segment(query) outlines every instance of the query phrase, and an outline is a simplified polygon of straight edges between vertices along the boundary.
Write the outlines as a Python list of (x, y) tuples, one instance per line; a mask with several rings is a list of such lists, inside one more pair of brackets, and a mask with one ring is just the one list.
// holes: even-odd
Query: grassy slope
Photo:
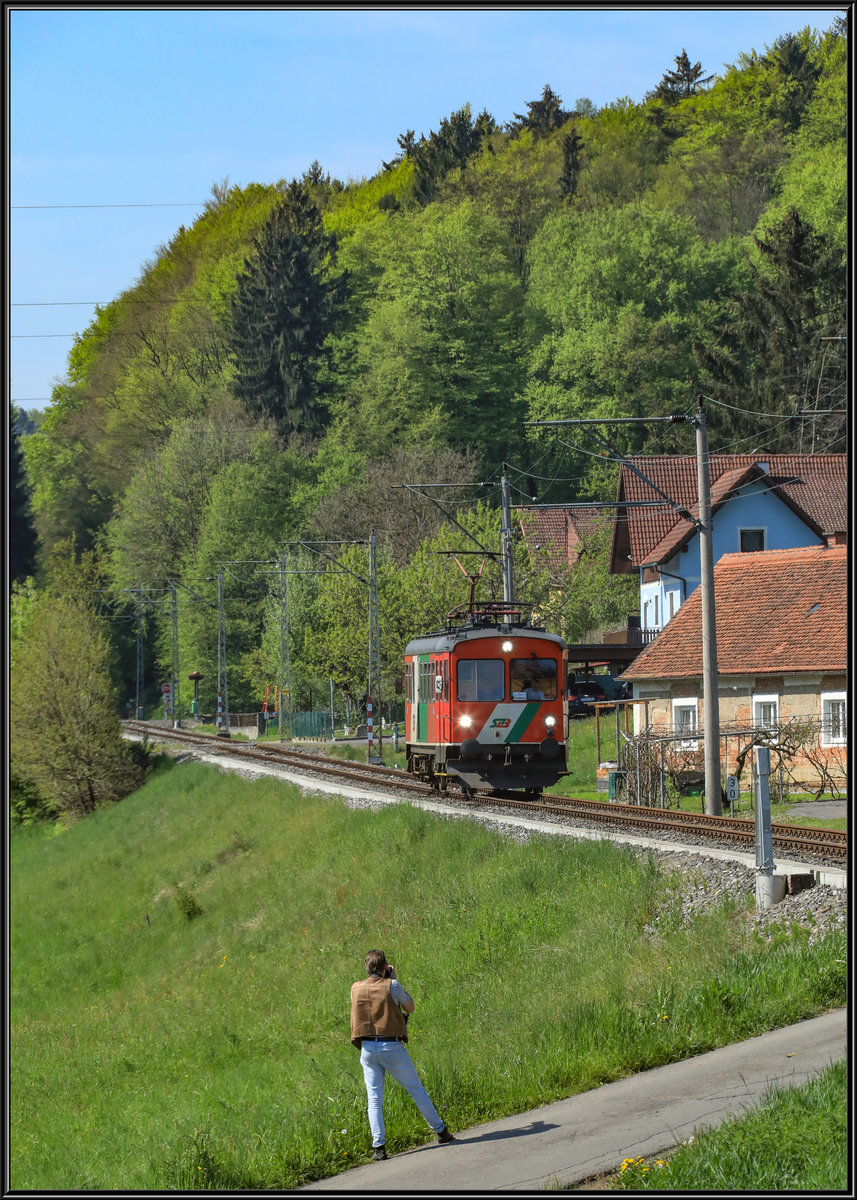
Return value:
[(788, 1190), (810, 1195), (847, 1188), (848, 1169), (846, 1156), (848, 1075), (847, 1060), (842, 1060), (800, 1088), (770, 1088), (764, 1103), (743, 1117), (728, 1119), (715, 1129), (703, 1131), (664, 1160), (627, 1159), (613, 1185), (621, 1190), (667, 1192), (752, 1192), (771, 1195)]
[[(170, 765), (133, 796), (54, 837), (34, 829), (15, 830), (11, 848), (12, 1185), (16, 1188), (290, 1187), (337, 1171), (365, 1157), (369, 1142), (358, 1056), (348, 1044), (348, 990), (370, 945), (384, 945), (419, 1005), (411, 1022), (412, 1048), (425, 1082), (453, 1128), (514, 1112), (845, 1003), (843, 939), (808, 948), (805, 937), (785, 935), (766, 947), (737, 918), (701, 917), (690, 933), (662, 918), (657, 942), (642, 930), (655, 907), (678, 908), (656, 867), (606, 844), (537, 838), (524, 848), (470, 822), (439, 819), (407, 806), (357, 811), (267, 779), (250, 782), (200, 765)], [(388, 1100), (389, 1142), (395, 1151), (430, 1136), (411, 1104), (394, 1090)]]

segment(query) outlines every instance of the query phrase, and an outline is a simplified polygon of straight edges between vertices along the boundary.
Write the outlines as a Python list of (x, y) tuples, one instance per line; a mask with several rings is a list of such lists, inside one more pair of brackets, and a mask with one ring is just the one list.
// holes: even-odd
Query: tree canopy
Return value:
[[(179, 228), (77, 338), (46, 413), (12, 424), (9, 488), (16, 628), (39, 630), (18, 643), (47, 688), (46, 647), (69, 653), (64, 628), (74, 630), (93, 666), (133, 693), (137, 620), (106, 621), (56, 598), (57, 549), (74, 537), (77, 555), (97, 553), (113, 612), (134, 616), (128, 597), (145, 595), (146, 687), (169, 675), (173, 647), (170, 597), (176, 591), (181, 663), (217, 678), (218, 581), (222, 575), (231, 705), (256, 706), (280, 667), (280, 554), (301, 565), (289, 579), (295, 696), (305, 701), (335, 683), (356, 701), (365, 692), (365, 587), (301, 559), (311, 538), (337, 542), (357, 576), (371, 529), (377, 537), (386, 694), (390, 697), (404, 639), (441, 620), (463, 585), (446, 552), (461, 546), (462, 526), (491, 549), (497, 544), (497, 471), (507, 461), (524, 501), (537, 489), (544, 503), (614, 500), (617, 470), (586, 436), (562, 437), (527, 422), (586, 416), (642, 418), (610, 435), (617, 451), (690, 453), (685, 428), (645, 420), (687, 410), (700, 391), (710, 398), (710, 447), (715, 454), (761, 443), (783, 452), (841, 451), (846, 441), (846, 320), (848, 58), (845, 27), (838, 21), (826, 32), (802, 28), (710, 74), (682, 48), (651, 92), (637, 99), (623, 94), (599, 108), (583, 97), (568, 108), (550, 83), (505, 120), (464, 101), (425, 135), (407, 127), (372, 177), (337, 181), (315, 159), (297, 178), (237, 185), (220, 181), (194, 225)], [(627, 581), (608, 575), (601, 546), (592, 543), (573, 576), (557, 581), (516, 546), (518, 576), (555, 627), (578, 637), (618, 620), (629, 601)], [(479, 586), (497, 592), (496, 564), (489, 560)], [(425, 485), (420, 496), (398, 484)]]

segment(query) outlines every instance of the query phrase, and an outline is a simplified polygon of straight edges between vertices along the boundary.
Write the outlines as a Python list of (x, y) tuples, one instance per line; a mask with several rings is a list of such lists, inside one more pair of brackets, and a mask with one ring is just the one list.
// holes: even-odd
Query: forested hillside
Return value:
[[(434, 552), (473, 546), (460, 527), (496, 550), (499, 465), (508, 461), (516, 503), (614, 499), (616, 469), (584, 433), (527, 428), (525, 421), (575, 417), (659, 416), (688, 410), (705, 394), (712, 451), (843, 451), (844, 404), (847, 52), (842, 20), (825, 34), (805, 29), (742, 57), (719, 76), (681, 51), (644, 98), (622, 97), (600, 110), (583, 98), (571, 105), (549, 85), (514, 114), (475, 113), (478, 96), (425, 134), (406, 129), (374, 178), (340, 182), (315, 161), (299, 180), (214, 187), (204, 215), (161, 247), (128, 290), (99, 312), (70, 352), (67, 377), (45, 414), (14, 414), (14, 637), (39, 644), (47, 617), (80, 555), (96, 578), (91, 604), (116, 653), (109, 666), (122, 714), (135, 682), (137, 615), (145, 613), (146, 686), (168, 679), (177, 629), (181, 673), (203, 672), (203, 705), (212, 709), (218, 654), (218, 575), (224, 591), (230, 708), (255, 708), (279, 671), (281, 585), (288, 578), (292, 696), (300, 708), (322, 699), (329, 681), (357, 701), (366, 687), (367, 539), (378, 536), (383, 689), (389, 697), (404, 641), (466, 597), (466, 582), (451, 558)], [(530, 562), (517, 546), (519, 588), (570, 638), (620, 623), (634, 606), (633, 589), (586, 561), (565, 612), (546, 566)], [(618, 425), (610, 440), (619, 452), (692, 452), (687, 426)], [(488, 563), (481, 584), (488, 597), (500, 588), (497, 564)], [(458, 485), (423, 497), (404, 487), (439, 483)], [(35, 694), (52, 695), (48, 663)], [(297, 542), (355, 542), (313, 551)]]

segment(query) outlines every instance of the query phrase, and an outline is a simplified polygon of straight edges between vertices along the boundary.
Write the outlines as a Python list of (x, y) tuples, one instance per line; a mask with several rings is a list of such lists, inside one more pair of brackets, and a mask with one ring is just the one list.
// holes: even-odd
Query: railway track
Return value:
[[(532, 801), (497, 793), (440, 793), (396, 768), (355, 762), (272, 744), (258, 745), (222, 739), (181, 729), (170, 729), (147, 722), (129, 721), (122, 724), (126, 732), (153, 739), (182, 743), (215, 755), (223, 754), (270, 766), (289, 766), (309, 775), (318, 774), (339, 779), (343, 784), (394, 789), (397, 793), (450, 800), (476, 811), (485, 807), (513, 810), (526, 815), (558, 816), (565, 819), (599, 823), (618, 830), (679, 836), (728, 844), (752, 850), (755, 844), (755, 824), (753, 819), (700, 814), (557, 796)], [(772, 840), (774, 852), (820, 857), (838, 864), (847, 859), (847, 835), (845, 831), (773, 823)]]

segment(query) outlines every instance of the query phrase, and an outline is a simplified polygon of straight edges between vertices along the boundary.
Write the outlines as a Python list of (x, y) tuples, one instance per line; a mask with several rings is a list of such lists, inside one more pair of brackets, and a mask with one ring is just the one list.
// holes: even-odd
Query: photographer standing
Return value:
[(360, 1051), (368, 1099), (368, 1112), (373, 1141), (373, 1161), (386, 1160), (383, 1097), (387, 1071), (405, 1087), (429, 1125), (437, 1135), (439, 1143), (451, 1142), (453, 1138), (420, 1081), (406, 1048), (407, 1038), (406, 1028), (407, 1016), (415, 1010), (414, 1002), (396, 978), (395, 967), (387, 964), (385, 952), (373, 949), (365, 957), (365, 968), (369, 978), (354, 983), (351, 990), (351, 1041)]

